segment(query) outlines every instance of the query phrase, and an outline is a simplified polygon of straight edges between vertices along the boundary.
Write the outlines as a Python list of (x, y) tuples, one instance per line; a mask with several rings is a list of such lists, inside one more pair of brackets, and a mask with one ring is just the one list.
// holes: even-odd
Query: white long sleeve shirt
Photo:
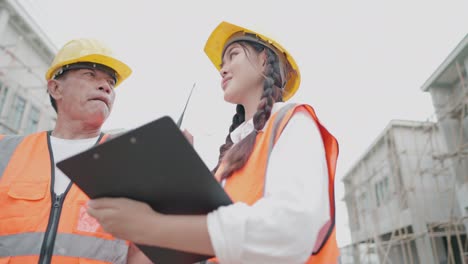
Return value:
[[(210, 213), (207, 218), (209, 235), (216, 255), (219, 261), (224, 264), (253, 263), (283, 264), (304, 263), (310, 256), (320, 229), (329, 219), (328, 177), (324, 146), (317, 126), (311, 117), (304, 113), (297, 113), (291, 119), (278, 140), (272, 151), (267, 169), (264, 197), (251, 206), (241, 202), (237, 202), (231, 205), (222, 207)], [(248, 120), (231, 133), (231, 138), (235, 144), (245, 137), (254, 129), (252, 120)], [(275, 103), (272, 114), (285, 105), (284, 103)]]

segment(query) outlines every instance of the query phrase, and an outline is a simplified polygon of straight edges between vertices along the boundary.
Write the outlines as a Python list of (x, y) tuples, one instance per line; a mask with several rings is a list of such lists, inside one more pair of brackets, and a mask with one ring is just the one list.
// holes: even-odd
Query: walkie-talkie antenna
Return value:
[(191, 97), (193, 91), (196, 85), (196, 81), (193, 85), (188, 98), (187, 99), (185, 106), (182, 113), (177, 122), (177, 125), (180, 129), (183, 119), (186, 109)]

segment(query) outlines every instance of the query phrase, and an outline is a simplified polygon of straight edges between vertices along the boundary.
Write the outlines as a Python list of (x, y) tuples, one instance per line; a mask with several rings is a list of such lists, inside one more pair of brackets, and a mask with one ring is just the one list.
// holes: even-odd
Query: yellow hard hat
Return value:
[(100, 64), (110, 68), (116, 72), (117, 81), (114, 88), (124, 81), (132, 72), (131, 68), (124, 63), (114, 58), (110, 49), (100, 41), (93, 39), (75, 39), (67, 43), (59, 50), (45, 76), (46, 80), (52, 79), (55, 73), (60, 70), (65, 66), (72, 64), (86, 62)]
[(266, 46), (272, 48), (275, 53), (284, 57), (287, 62), (286, 69), (287, 67), (286, 76), (286, 84), (283, 93), (283, 100), (286, 101), (294, 95), (298, 89), (300, 84), (300, 72), (297, 64), (293, 58), (286, 49), (272, 39), (251, 30), (223, 21), (216, 27), (209, 37), (205, 45), (204, 51), (217, 69), (221, 70), (222, 57), (225, 46), (229, 43), (232, 43), (232, 38), (239, 35), (239, 33), (250, 34), (254, 35)]

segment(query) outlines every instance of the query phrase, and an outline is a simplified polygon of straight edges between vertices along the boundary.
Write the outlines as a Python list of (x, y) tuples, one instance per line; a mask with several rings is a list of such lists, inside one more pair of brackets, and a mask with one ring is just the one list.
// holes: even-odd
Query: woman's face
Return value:
[(221, 86), (224, 92), (224, 97), (225, 101), (235, 104), (245, 104), (250, 99), (257, 97), (260, 99), (263, 89), (264, 78), (263, 73), (265, 67), (266, 55), (264, 51), (259, 53), (256, 51), (248, 44), (233, 43), (227, 47), (223, 57), (223, 63), (220, 71), (222, 78)]

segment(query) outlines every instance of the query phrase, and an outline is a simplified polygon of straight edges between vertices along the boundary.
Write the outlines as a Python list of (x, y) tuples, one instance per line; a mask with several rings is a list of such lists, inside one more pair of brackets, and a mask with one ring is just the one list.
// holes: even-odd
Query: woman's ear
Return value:
[(51, 96), (53, 98), (56, 100), (62, 98), (62, 89), (59, 81), (54, 79), (52, 79), (47, 82), (47, 86), (48, 92)]
[(259, 59), (262, 67), (264, 68), (266, 67), (267, 59), (267, 53), (265, 48), (264, 50), (259, 53)]

